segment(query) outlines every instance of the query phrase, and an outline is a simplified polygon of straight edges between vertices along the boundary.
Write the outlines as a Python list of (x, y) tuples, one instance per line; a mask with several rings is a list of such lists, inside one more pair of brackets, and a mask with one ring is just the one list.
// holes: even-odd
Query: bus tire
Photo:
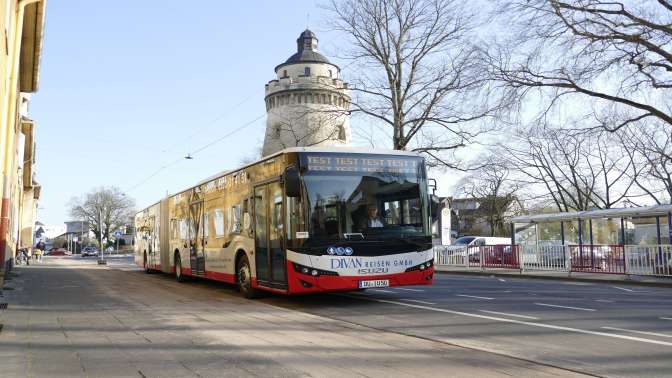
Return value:
[(246, 255), (243, 255), (239, 260), (236, 268), (238, 287), (240, 292), (245, 298), (252, 299), (256, 297), (257, 293), (256, 289), (252, 288), (252, 281), (250, 264)]
[(175, 273), (176, 281), (181, 283), (187, 281), (186, 277), (182, 274), (182, 268), (181, 259), (179, 253), (175, 253)]
[(147, 254), (145, 250), (143, 257), (143, 264), (145, 271), (146, 274), (149, 274), (153, 271), (149, 268), (148, 263)]

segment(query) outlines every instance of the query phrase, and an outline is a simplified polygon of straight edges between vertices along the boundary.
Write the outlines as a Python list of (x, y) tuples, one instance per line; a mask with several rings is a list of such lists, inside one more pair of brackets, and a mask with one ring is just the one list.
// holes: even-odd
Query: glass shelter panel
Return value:
[(625, 245), (654, 245), (658, 243), (657, 239), (656, 218), (654, 217), (647, 217), (645, 218), (634, 218), (624, 219), (625, 229)]
[(615, 245), (620, 244), (620, 218), (606, 218), (602, 219), (592, 219), (593, 244)]
[(537, 239), (536, 232), (536, 224), (530, 223), (526, 223), (522, 224), (518, 222), (515, 226), (515, 240), (517, 244), (532, 244), (532, 245), (536, 244)]
[(548, 223), (541, 223), (537, 225), (538, 233), (538, 245), (562, 245), (562, 229), (561, 222), (550, 222)]

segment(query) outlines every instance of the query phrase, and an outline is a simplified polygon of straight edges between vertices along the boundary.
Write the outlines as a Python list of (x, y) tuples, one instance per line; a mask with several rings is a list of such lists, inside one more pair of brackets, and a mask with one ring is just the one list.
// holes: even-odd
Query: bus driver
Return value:
[(367, 206), (367, 216), (360, 224), (360, 229), (373, 228), (380, 228), (385, 227), (381, 217), (378, 216), (378, 209), (375, 204), (371, 204)]

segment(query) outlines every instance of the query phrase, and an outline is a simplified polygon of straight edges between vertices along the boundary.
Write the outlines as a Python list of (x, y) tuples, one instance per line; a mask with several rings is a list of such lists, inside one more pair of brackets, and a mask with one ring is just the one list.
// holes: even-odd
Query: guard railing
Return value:
[(481, 269), (498, 268), (518, 269), (525, 271), (587, 272), (594, 273), (625, 274), (665, 276), (672, 277), (672, 245), (545, 245), (521, 244), (519, 245), (493, 245), (476, 247), (458, 246), (435, 246), (436, 265)]

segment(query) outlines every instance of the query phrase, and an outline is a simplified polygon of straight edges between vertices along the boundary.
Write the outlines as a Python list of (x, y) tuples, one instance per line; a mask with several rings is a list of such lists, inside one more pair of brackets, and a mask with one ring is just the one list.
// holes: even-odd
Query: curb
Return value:
[(672, 288), (672, 280), (668, 282), (642, 281), (638, 281), (630, 279), (612, 280), (592, 278), (571, 276), (550, 276), (506, 273), (493, 271), (452, 271), (436, 270), (435, 268), (434, 273), (444, 274), (463, 275), (488, 276), (529, 279), (555, 280), (562, 281), (573, 281), (597, 283), (612, 283), (628, 285)]

